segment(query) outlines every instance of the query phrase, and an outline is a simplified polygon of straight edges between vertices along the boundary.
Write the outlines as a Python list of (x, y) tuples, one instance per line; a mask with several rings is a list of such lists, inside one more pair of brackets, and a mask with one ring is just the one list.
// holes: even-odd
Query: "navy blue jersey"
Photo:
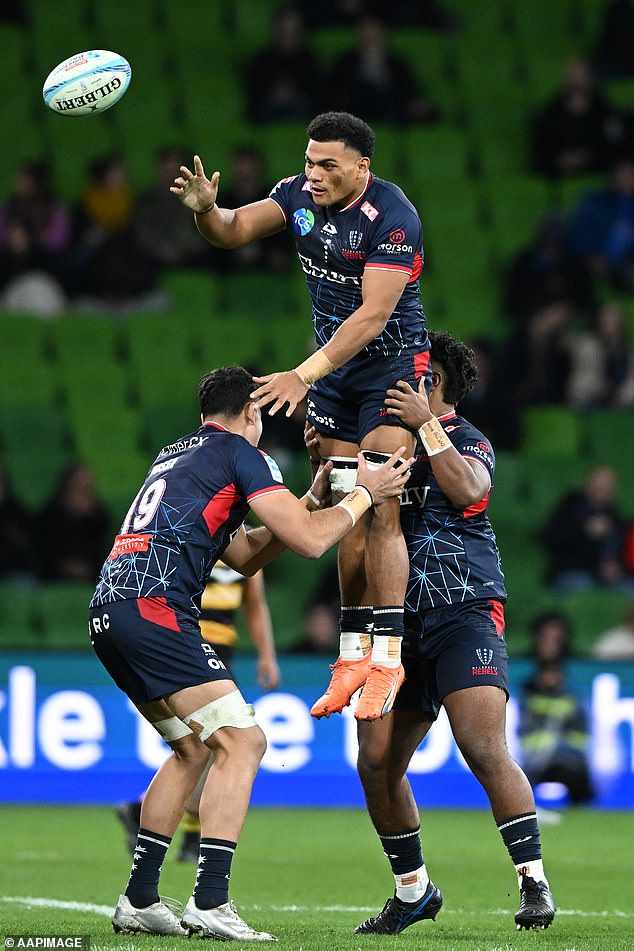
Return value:
[(362, 274), (367, 267), (403, 272), (409, 278), (401, 297), (383, 332), (360, 351), (359, 358), (370, 354), (393, 355), (408, 350), (423, 351), (429, 349), (424, 323), (425, 317), (420, 298), (419, 278), (423, 264), (422, 226), (416, 210), (398, 186), (369, 174), (366, 190), (353, 203), (340, 210), (318, 206), (313, 200), (305, 173), (284, 179), (271, 191), (270, 196), (279, 206), (287, 224), (293, 227), (299, 257), (310, 293), (316, 341), (320, 348), (327, 343), (344, 320), (362, 305)]
[[(506, 599), (506, 593), (495, 536), (487, 515), (488, 493), (483, 500), (463, 510), (456, 508), (440, 489), (434, 475), (428, 458), (424, 452), (413, 467), (412, 474), (402, 498), (401, 523), (410, 558), (410, 574), (406, 599), (406, 625), (417, 629), (419, 623), (414, 616), (434, 608), (476, 599)], [(489, 441), (469, 422), (452, 412), (440, 418), (444, 430), (459, 453), (466, 458), (478, 460), (487, 470), (493, 483), (495, 457)]]
[(248, 514), (250, 501), (264, 494), (285, 489), (280, 472), (275, 462), (241, 436), (228, 431), (217, 423), (206, 423), (194, 432), (161, 450), (129, 510), (111, 551), (103, 566), (91, 606), (96, 607), (119, 600), (164, 597), (168, 604), (198, 616), (201, 594), (213, 567)]

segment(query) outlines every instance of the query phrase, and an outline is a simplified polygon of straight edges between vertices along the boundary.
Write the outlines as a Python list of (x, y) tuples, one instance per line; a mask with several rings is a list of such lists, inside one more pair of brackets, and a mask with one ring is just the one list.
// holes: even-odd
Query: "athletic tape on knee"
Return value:
[(163, 720), (155, 722), (152, 725), (162, 737), (168, 743), (182, 738), (193, 733), (192, 729), (184, 722), (176, 716), (172, 716)]
[(355, 487), (358, 468), (358, 461), (356, 457), (347, 457), (329, 456), (328, 459), (333, 462), (333, 468), (329, 474), (329, 481), (332, 491), (340, 492), (346, 494), (352, 491)]
[(191, 729), (204, 742), (215, 732), (223, 727), (229, 726), (239, 728), (248, 728), (256, 725), (254, 707), (246, 702), (238, 689), (214, 701), (183, 718), (185, 722)]

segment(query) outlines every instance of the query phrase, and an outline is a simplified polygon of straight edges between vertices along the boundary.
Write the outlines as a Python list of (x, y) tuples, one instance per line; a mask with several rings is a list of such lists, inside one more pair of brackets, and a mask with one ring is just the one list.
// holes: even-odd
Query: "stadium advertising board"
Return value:
[[(0, 654), (0, 802), (115, 803), (140, 794), (166, 754), (166, 747), (91, 656), (83, 655)], [(268, 749), (254, 788), (253, 803), (261, 805), (363, 806), (362, 790), (356, 774), (356, 723), (350, 711), (318, 722), (310, 717), (309, 709), (325, 684), (329, 668), (324, 660), (281, 657), (283, 686), (272, 694), (262, 694), (255, 686), (255, 667), (251, 658), (239, 659), (236, 668), (244, 696), (255, 703), (257, 717), (268, 738)], [(587, 705), (592, 731), (591, 763), (598, 794), (597, 805), (606, 808), (634, 808), (634, 663), (607, 668), (593, 662), (571, 662), (568, 680)], [(455, 747), (447, 721), (443, 715), (414, 756), (410, 776), (420, 806), (485, 807), (486, 798)], [(508, 710), (508, 733), (511, 750), (517, 755), (517, 704), (512, 698)], [(530, 663), (518, 660), (512, 664), (512, 692), (530, 675)]]

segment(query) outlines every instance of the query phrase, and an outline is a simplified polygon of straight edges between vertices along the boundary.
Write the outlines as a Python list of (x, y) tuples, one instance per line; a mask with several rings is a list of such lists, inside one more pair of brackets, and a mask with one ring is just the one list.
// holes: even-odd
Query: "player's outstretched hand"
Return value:
[(424, 385), (422, 385), (417, 393), (407, 382), (401, 380), (396, 383), (396, 388), (388, 389), (386, 401), (388, 415), (398, 416), (406, 426), (415, 430), (419, 429), (424, 423), (434, 417), (430, 410)]
[(180, 176), (175, 179), (174, 185), (170, 187), (170, 191), (177, 196), (182, 203), (193, 212), (200, 213), (208, 210), (216, 203), (220, 174), (219, 170), (213, 173), (211, 180), (207, 179), (200, 156), (194, 155), (194, 173), (185, 166), (180, 167)]
[(410, 473), (410, 469), (414, 461), (414, 457), (402, 459), (407, 447), (402, 446), (394, 452), (386, 462), (376, 469), (369, 469), (363, 453), (358, 453), (358, 461), (357, 484), (362, 485), (370, 491), (375, 506), (389, 498), (400, 496)]
[(261, 408), (273, 402), (273, 406), (269, 410), (269, 415), (274, 415), (288, 402), (286, 417), (290, 417), (299, 403), (306, 394), (308, 387), (294, 370), (271, 373), (265, 376), (253, 377), (255, 382), (261, 384), (257, 389), (250, 394), (251, 398), (257, 400)]

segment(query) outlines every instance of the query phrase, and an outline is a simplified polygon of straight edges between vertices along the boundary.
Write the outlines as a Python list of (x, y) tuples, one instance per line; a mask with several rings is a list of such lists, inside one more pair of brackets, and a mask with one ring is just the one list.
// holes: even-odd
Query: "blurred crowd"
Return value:
[[(555, 201), (528, 244), (504, 261), (499, 275), (500, 307), (506, 326), (505, 335), (473, 339), (480, 379), (459, 410), (490, 437), (497, 451), (515, 451), (522, 441), (522, 410), (536, 404), (559, 404), (579, 412), (634, 407), (634, 348), (630, 300), (634, 300), (634, 109), (614, 104), (609, 92), (612, 81), (634, 78), (634, 3), (630, 0), (606, 0), (593, 45), (561, 63), (561, 86), (526, 119), (526, 171), (550, 184), (554, 197), (563, 183), (579, 181), (579, 189), (567, 208)], [(140, 192), (133, 187), (125, 155), (114, 151), (90, 163), (73, 205), (56, 193), (54, 168), (47, 159), (24, 162), (17, 168), (11, 193), (0, 202), (0, 310), (35, 314), (52, 319), (71, 310), (121, 316), (144, 309), (155, 313), (170, 306), (162, 278), (171, 269), (195, 268), (216, 273), (292, 273), (297, 266), (290, 236), (287, 232), (224, 255), (202, 240), (168, 188), (182, 164), (191, 163), (191, 153), (179, 143), (156, 150), (154, 179)], [(423, 81), (424, 69), (414, 68), (390, 41), (394, 28), (433, 31), (443, 38), (460, 34), (466, 25), (448, 3), (437, 0), (334, 0), (324, 8), (298, 0), (275, 10), (268, 40), (254, 53), (244, 72), (244, 118), (254, 124), (306, 121), (322, 109), (347, 109), (373, 123), (396, 128), (449, 121)], [(0, 578), (28, 577), (37, 580), (94, 581), (111, 533), (110, 517), (96, 493), (93, 474), (79, 462), (64, 473), (57, 491), (41, 513), (27, 512), (0, 470)], [(607, 464), (590, 469), (584, 483), (560, 500), (536, 534), (551, 563), (546, 581), (556, 593), (608, 587), (629, 594), (634, 592), (634, 532), (615, 502), (617, 473)], [(222, 204), (232, 208), (265, 197), (272, 186), (265, 153), (249, 142), (234, 146), (229, 167), (223, 171)], [(335, 640), (339, 607), (334, 569), (329, 568), (310, 599), (302, 650), (330, 649)], [(311, 41), (312, 29), (346, 26), (349, 40), (326, 64)], [(278, 426), (266, 434), (272, 454), (301, 448), (301, 424), (296, 419), (291, 437)], [(607, 643), (632, 644), (632, 614), (619, 632), (606, 635)], [(5, 5), (3, 16), (28, 26), (21, 3)], [(38, 525), (38, 545), (33, 545), (34, 518)], [(425, 227), (425, 206), (418, 208)]]

